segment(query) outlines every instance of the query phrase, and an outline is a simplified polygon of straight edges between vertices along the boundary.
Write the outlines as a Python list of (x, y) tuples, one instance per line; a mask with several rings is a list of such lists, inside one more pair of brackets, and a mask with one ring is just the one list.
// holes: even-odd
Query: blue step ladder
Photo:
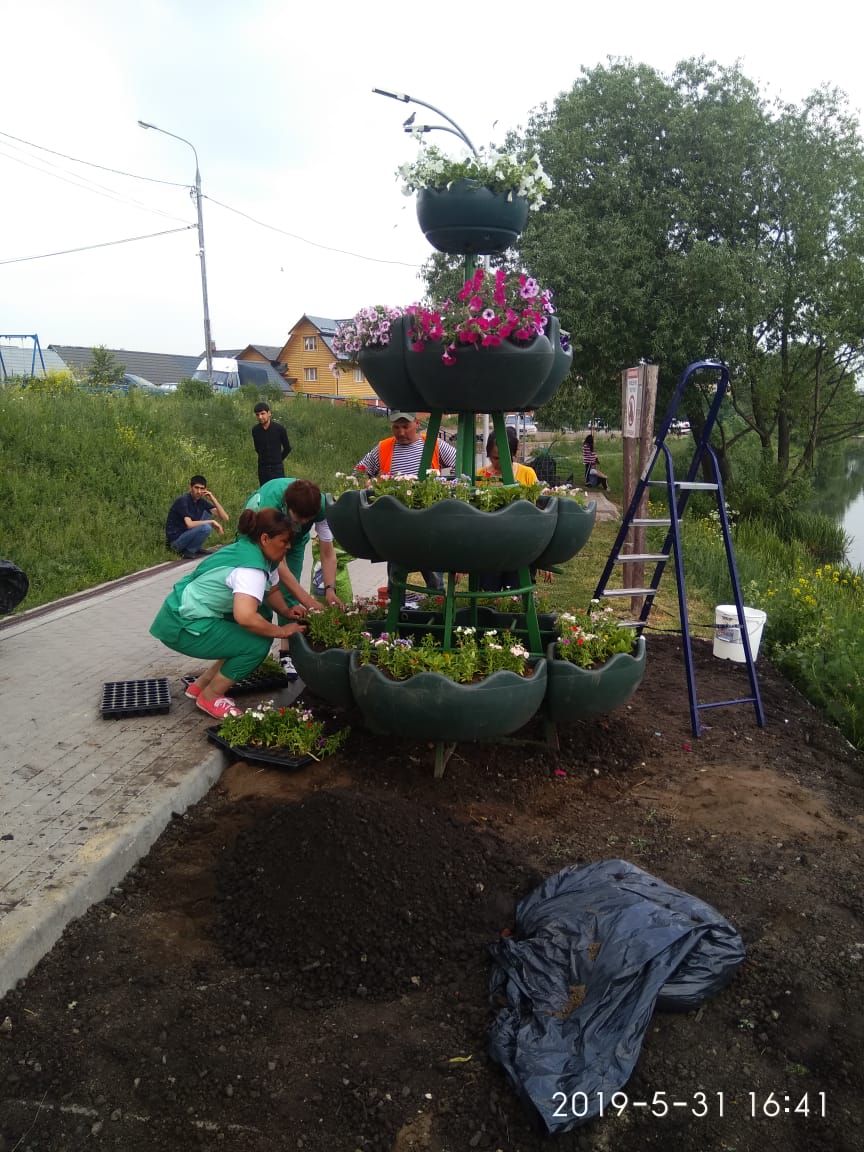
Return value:
[[(644, 597), (639, 619), (626, 623), (640, 631), (646, 626), (665, 567), (671, 557), (674, 563), (693, 736), (701, 735), (700, 712), (707, 709), (742, 704), (753, 704), (757, 725), (764, 728), (765, 720), (750, 642), (725, 503), (719, 463), (709, 440), (729, 383), (728, 367), (716, 360), (702, 360), (690, 364), (685, 370), (664, 416), (647, 463), (640, 477), (595, 592), (595, 598)], [(714, 492), (740, 632), (751, 695), (742, 698), (705, 703), (698, 703), (681, 546), (680, 525), (693, 491)], [(709, 411), (684, 480), (676, 480), (672, 455), (666, 441), (685, 391), (695, 374), (704, 371), (720, 373)], [(668, 529), (661, 551), (635, 553), (623, 551), (632, 527), (646, 528), (664, 526)], [(609, 582), (618, 564), (654, 565), (653, 575), (647, 587), (611, 587)], [(658, 487), (664, 489), (670, 514), (665, 519), (639, 516), (646, 492)], [(655, 467), (661, 459), (665, 462), (666, 478), (652, 479)], [(706, 473), (712, 477), (708, 482), (697, 478)]]

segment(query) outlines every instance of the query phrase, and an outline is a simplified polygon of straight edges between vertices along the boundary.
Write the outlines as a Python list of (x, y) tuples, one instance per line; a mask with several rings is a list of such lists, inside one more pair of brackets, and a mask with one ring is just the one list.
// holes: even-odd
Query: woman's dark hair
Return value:
[[(518, 448), (518, 436), (516, 430), (511, 426), (507, 426), (506, 430), (507, 438), (511, 454), (511, 458), (515, 456)], [(497, 444), (495, 431), (489, 433), (486, 443), (486, 454), (489, 458), (491, 448)]]
[(283, 496), (283, 504), (286, 510), (294, 513), (298, 519), (305, 521), (311, 520), (319, 514), (321, 503), (321, 492), (318, 486), (307, 480), (296, 480), (286, 487)]
[(245, 509), (240, 516), (237, 529), (238, 533), (257, 543), (264, 534), (270, 536), (293, 535), (293, 526), (289, 517), (279, 509), (264, 508), (257, 511), (250, 509)]
[(583, 441), (583, 444), (586, 445), (593, 450), (594, 446), (594, 441), (593, 434), (589, 433)]

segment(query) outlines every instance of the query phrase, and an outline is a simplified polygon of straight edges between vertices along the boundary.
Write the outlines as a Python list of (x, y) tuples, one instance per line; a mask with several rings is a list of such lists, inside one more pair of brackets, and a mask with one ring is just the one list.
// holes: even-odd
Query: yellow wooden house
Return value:
[(384, 407), (383, 402), (379, 400), (360, 368), (338, 357), (332, 346), (339, 320), (305, 314), (291, 329), (286, 342), (276, 358), (280, 363), (280, 369), (296, 395), (335, 401), (351, 399), (360, 400), (372, 406)]

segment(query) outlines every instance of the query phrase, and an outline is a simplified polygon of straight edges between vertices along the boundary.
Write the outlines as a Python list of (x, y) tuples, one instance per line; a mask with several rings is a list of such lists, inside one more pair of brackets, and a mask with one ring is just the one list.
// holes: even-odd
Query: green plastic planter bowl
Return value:
[(439, 341), (430, 341), (419, 351), (407, 350), (406, 366), (412, 382), (425, 402), (422, 408), (450, 413), (467, 412), (488, 412), (526, 408), (553, 369), (554, 355), (552, 346), (546, 335), (536, 335), (529, 344), (517, 344), (506, 340), (498, 346), (489, 347), (467, 344), (458, 346), (454, 364), (446, 365), (441, 358), (446, 347)]
[(357, 490), (344, 492), (334, 501), (332, 495), (326, 494), (326, 505), (327, 521), (338, 544), (353, 557), (365, 559), (374, 562), (381, 562), (381, 556), (377, 554), (366, 536), (360, 520), (361, 497), (365, 503), (366, 492)]
[(332, 704), (345, 708), (353, 706), (353, 698), (349, 678), (349, 661), (352, 650), (335, 648), (318, 651), (313, 648), (303, 633), (295, 633), (289, 639), (289, 651), (299, 676), (307, 687), (318, 696)]
[(573, 499), (566, 497), (553, 497), (557, 502), (558, 507), (555, 530), (548, 546), (534, 562), (538, 568), (547, 568), (563, 563), (572, 558), (585, 546), (593, 530), (596, 514), (596, 501), (590, 501), (584, 508)]
[(403, 681), (392, 681), (372, 664), (360, 665), (357, 652), (351, 654), (349, 673), (354, 699), (369, 727), (378, 734), (396, 734), (414, 739), (453, 741), (485, 740), (514, 732), (528, 722), (540, 708), (547, 688), (546, 659), (537, 660), (532, 677), (521, 677), (509, 671), (497, 672), (484, 680), (470, 684), (458, 684), (436, 673), (424, 672)]
[(643, 679), (646, 663), (645, 637), (639, 636), (635, 656), (620, 652), (599, 668), (585, 669), (555, 657), (555, 643), (547, 647), (548, 681), (544, 710), (549, 719), (559, 724), (572, 723), (588, 715), (605, 714), (619, 707), (632, 696)]
[(358, 364), (377, 395), (392, 410), (412, 411), (425, 410), (424, 402), (407, 375), (406, 358), (408, 351), (405, 339), (405, 318), (401, 317), (391, 323), (390, 342), (384, 346), (369, 346), (358, 353)]
[(572, 368), (573, 358), (573, 352), (571, 347), (566, 351), (561, 347), (560, 334), (560, 323), (557, 317), (551, 317), (547, 326), (546, 333), (553, 350), (553, 362), (551, 370), (536, 394), (531, 397), (531, 403), (527, 406), (533, 409), (538, 408), (547, 403), (555, 396), (564, 380)]
[(419, 190), (417, 198), (417, 215), (421, 230), (430, 244), (440, 251), (452, 254), (489, 254), (502, 252), (515, 243), (526, 225), (529, 207), (525, 198), (494, 192), (473, 180), (456, 180), (448, 188)]
[[(371, 551), (412, 571), (431, 570), (469, 572), (511, 570), (532, 564), (551, 542), (556, 524), (558, 499), (552, 498), (544, 510), (527, 501), (518, 501), (494, 512), (485, 512), (458, 500), (444, 500), (423, 509), (408, 509), (392, 496), (381, 496), (369, 503), (367, 492), (361, 492), (359, 504), (359, 523), (369, 547), (359, 554), (365, 556)], [(334, 535), (342, 543), (337, 524), (333, 524)]]

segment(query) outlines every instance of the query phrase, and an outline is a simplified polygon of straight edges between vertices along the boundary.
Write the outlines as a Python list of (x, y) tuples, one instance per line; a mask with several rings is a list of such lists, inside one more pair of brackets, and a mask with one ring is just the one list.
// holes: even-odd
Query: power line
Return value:
[[(76, 179), (68, 179), (58, 173), (52, 172), (19, 157), (10, 155), (6, 152), (0, 151), (0, 155), (10, 160), (21, 164), (50, 177), (70, 184), (74, 187), (100, 195), (120, 203), (132, 205), (146, 211), (174, 220), (183, 219), (159, 209), (151, 208), (142, 203), (116, 193), (114, 190), (98, 184), (86, 177), (87, 184), (81, 183)], [(39, 160), (37, 156), (30, 159)], [(75, 176), (71, 171), (68, 175)], [(64, 168), (59, 171), (69, 171)]]
[(105, 171), (140, 180), (179, 187), (188, 187), (189, 183), (173, 182), (126, 172), (101, 165), (74, 157), (22, 139), (10, 134), (0, 131), (0, 135), (17, 142), (38, 149), (74, 162), (90, 166)]
[(195, 229), (196, 225), (188, 225), (184, 227), (107, 242), (32, 256), (0, 260), (0, 265), (3, 265), (36, 260), (108, 247), (177, 233)]
[[(420, 268), (421, 264), (370, 256), (322, 244), (255, 218), (248, 214), (203, 194), (210, 202), (242, 217), (259, 226), (319, 249), (371, 262), (408, 267), (416, 269)], [(31, 142), (5, 132), (0, 131), (0, 136), (69, 160), (115, 174), (176, 187), (189, 187), (189, 184), (167, 181), (125, 172), (71, 156)], [(65, 178), (54, 173), (48, 172), (16, 157), (10, 156), (6, 153), (0, 153), (10, 159), (34, 168), (44, 174), (61, 180)], [(145, 209), (172, 219), (179, 219), (157, 209)], [(75, 186), (88, 191), (96, 190), (67, 180)], [(124, 243), (129, 241), (117, 241), (104, 245), (95, 245), (90, 247), (109, 246), (114, 243)], [(37, 256), (20, 259), (40, 259), (45, 257)], [(68, 252), (82, 251), (88, 249), (72, 249)], [(157, 236), (171, 233), (171, 232), (151, 234)], [(16, 262), (18, 261), (0, 261), (0, 264)], [(45, 254), (50, 255), (66, 254), (66, 252)], [(115, 196), (111, 197), (122, 201), (122, 197)], [(136, 201), (127, 201), (135, 205)], [(182, 228), (172, 231), (182, 231)]]
[(241, 216), (260, 226), (320, 249), (368, 261), (414, 268), (420, 268), (419, 264), (373, 257), (321, 244), (308, 239), (257, 219), (246, 213), (216, 200), (204, 193), (203, 198), (225, 209)]

